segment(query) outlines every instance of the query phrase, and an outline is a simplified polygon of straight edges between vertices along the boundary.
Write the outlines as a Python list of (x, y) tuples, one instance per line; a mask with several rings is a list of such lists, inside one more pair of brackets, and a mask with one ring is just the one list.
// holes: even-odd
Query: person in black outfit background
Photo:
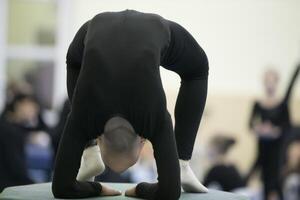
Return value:
[(31, 179), (28, 174), (26, 163), (24, 148), (27, 134), (20, 128), (9, 122), (6, 119), (2, 118), (0, 120), (0, 192), (7, 187), (11, 186), (31, 184), (34, 183)]
[(233, 163), (228, 160), (227, 155), (231, 148), (235, 145), (236, 141), (230, 137), (219, 134), (212, 138), (210, 143), (209, 152), (210, 159), (212, 163), (212, 167), (208, 171), (204, 179), (204, 183), (207, 187), (221, 190), (230, 192), (231, 191), (245, 187), (245, 182), (244, 178)]
[(41, 130), (46, 131), (48, 128), (41, 118), (39, 114), (39, 105), (36, 99), (32, 95), (24, 94), (16, 94), (10, 102), (9, 101), (0, 117), (0, 191), (7, 187), (11, 186), (31, 184), (35, 182), (29, 177), (28, 171), (28, 167), (26, 162), (25, 149), (25, 145), (30, 134), (36, 131), (40, 131)]
[(277, 84), (279, 78), (277, 73), (272, 70), (266, 72), (264, 81), (266, 90), (267, 97), (266, 100), (260, 102), (256, 101), (253, 108), (250, 120), (250, 129), (257, 135), (258, 141), (258, 154), (255, 162), (251, 168), (248, 176), (248, 180), (257, 168), (261, 168), (261, 174), (264, 187), (264, 198), (267, 200), (280, 198), (280, 186), (279, 181), (280, 165), (280, 161), (283, 143), (288, 136), (289, 130), (291, 126), (289, 111), (289, 103), (292, 90), (300, 69), (300, 65), (298, 65), (289, 84), (284, 97), (280, 102), (274, 99)]
[[(195, 177), (189, 166), (188, 161), (191, 157), (197, 132), (205, 104), (207, 92), (208, 60), (205, 53), (188, 31), (178, 24), (155, 14), (144, 13), (129, 9), (118, 12), (105, 12), (97, 15), (82, 26), (77, 33), (69, 48), (67, 55), (67, 83), (68, 93), (71, 104), (71, 111), (68, 117), (57, 155), (52, 186), (53, 195), (58, 198), (77, 198), (106, 195), (116, 195), (120, 193), (110, 190), (97, 182), (77, 181), (76, 177), (80, 164), (80, 159), (88, 141), (96, 138), (100, 140), (102, 157), (105, 164), (110, 168), (120, 172), (135, 164), (142, 146), (143, 138), (148, 140), (152, 143), (158, 172), (158, 183), (141, 183), (134, 188), (126, 192), (127, 195), (147, 199), (168, 200), (179, 199), (181, 192), (180, 183), (186, 191), (196, 192), (207, 191)], [(160, 65), (177, 73), (181, 79), (181, 85), (176, 104), (175, 113), (175, 138), (171, 117), (166, 108), (166, 99), (160, 77), (159, 69)], [(123, 150), (133, 152), (135, 156), (127, 154), (123, 155)], [(129, 161), (125, 165), (121, 164), (121, 160), (125, 162), (127, 157)], [(120, 125), (116, 125), (115, 121), (120, 121)]]

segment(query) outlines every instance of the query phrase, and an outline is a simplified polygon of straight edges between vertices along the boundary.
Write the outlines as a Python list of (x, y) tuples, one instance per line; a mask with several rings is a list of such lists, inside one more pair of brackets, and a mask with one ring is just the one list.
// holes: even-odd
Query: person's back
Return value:
[[(169, 44), (167, 42), (168, 34), (167, 27), (159, 16), (152, 14), (147, 14), (132, 10), (127, 10), (120, 12), (114, 12), (102, 13), (94, 17), (89, 23), (85, 43), (85, 48), (83, 70), (95, 70), (96, 73), (94, 78), (97, 80), (102, 88), (116, 89), (118, 93), (123, 87), (135, 88), (141, 90), (138, 84), (145, 81), (145, 85), (151, 81), (153, 85), (159, 79), (159, 69), (161, 54), (164, 47)], [(109, 82), (102, 80), (110, 80)]]
[[(105, 114), (109, 115), (118, 113), (127, 116), (132, 121), (136, 121), (135, 116), (140, 120), (141, 116), (148, 112), (149, 114), (148, 118), (160, 118), (162, 111), (166, 109), (165, 97), (160, 78), (159, 70), (161, 55), (168, 44), (168, 30), (164, 20), (160, 16), (153, 14), (141, 13), (134, 10), (127, 10), (119, 12), (107, 12), (96, 15), (93, 19), (88, 22), (88, 26), (84, 42), (83, 62), (79, 78), (77, 83), (77, 87), (85, 87), (85, 92), (81, 92), (80, 96), (85, 97), (92, 92), (94, 98), (89, 100), (95, 103), (97, 110), (108, 110)], [(103, 119), (104, 113), (100, 116), (96, 113), (93, 114)], [(142, 124), (133, 122), (133, 126), (137, 128), (136, 124)], [(144, 127), (148, 127), (153, 125), (145, 124)]]

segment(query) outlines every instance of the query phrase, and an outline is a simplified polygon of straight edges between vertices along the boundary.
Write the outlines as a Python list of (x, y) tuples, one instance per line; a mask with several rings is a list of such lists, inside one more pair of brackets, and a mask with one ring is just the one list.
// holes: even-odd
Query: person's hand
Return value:
[(106, 186), (102, 185), (101, 197), (102, 196), (117, 196), (122, 194), (120, 191), (110, 188)]
[(132, 197), (136, 197), (137, 196), (136, 193), (136, 187), (133, 187), (133, 188), (126, 190), (125, 195), (126, 196)]
[(271, 122), (267, 121), (267, 122), (262, 123), (255, 126), (255, 131), (257, 132), (260, 137), (267, 138), (278, 138), (280, 135), (280, 128), (273, 125)]

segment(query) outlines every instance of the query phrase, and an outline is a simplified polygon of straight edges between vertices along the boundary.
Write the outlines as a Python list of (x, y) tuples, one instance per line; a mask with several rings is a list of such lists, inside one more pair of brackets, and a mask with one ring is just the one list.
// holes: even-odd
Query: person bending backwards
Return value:
[[(157, 167), (158, 177), (158, 183), (140, 183), (135, 187), (126, 191), (126, 195), (145, 199), (166, 200), (179, 199), (181, 192), (181, 185), (186, 192), (207, 192), (206, 188), (197, 180), (189, 165), (197, 132), (205, 104), (207, 94), (208, 60), (206, 54), (187, 30), (177, 23), (166, 19), (156, 14), (141, 12), (127, 9), (119, 12), (104, 12), (97, 15), (81, 27), (70, 45), (67, 55), (67, 84), (68, 94), (71, 104), (71, 108), (60, 143), (54, 171), (52, 190), (55, 198), (80, 198), (96, 196), (119, 195), (119, 192), (102, 185), (98, 182), (84, 181), (80, 178), (76, 178), (81, 162), (81, 157), (86, 146), (89, 141), (98, 138), (102, 158), (105, 165), (116, 172), (122, 172), (136, 163), (145, 140), (148, 139), (152, 144)], [(176, 72), (181, 77), (181, 84), (175, 108), (175, 131), (173, 127), (171, 117), (166, 108), (166, 99), (161, 80), (159, 69), (160, 65), (169, 70)]]

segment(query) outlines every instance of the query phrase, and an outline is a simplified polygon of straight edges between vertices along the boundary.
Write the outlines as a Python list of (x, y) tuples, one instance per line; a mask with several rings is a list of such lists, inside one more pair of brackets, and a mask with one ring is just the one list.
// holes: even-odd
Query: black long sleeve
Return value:
[[(81, 198), (99, 196), (101, 192), (101, 184), (96, 182), (80, 182), (76, 180), (76, 178), (80, 164), (81, 157), (85, 146), (90, 139), (89, 136), (89, 128), (87, 107), (88, 103), (79, 96), (74, 99), (73, 94), (76, 89), (77, 81), (79, 76), (84, 49), (84, 38), (87, 31), (88, 21), (79, 30), (69, 48), (67, 55), (67, 85), (69, 98), (72, 103), (71, 107), (71, 111), (67, 119), (63, 135), (60, 142), (55, 165), (52, 187), (54, 196), (58, 198)], [(85, 92), (81, 91), (81, 95)], [(79, 103), (82, 106), (79, 108)], [(68, 172), (64, 171), (68, 169)]]
[[(58, 154), (56, 160), (53, 179), (52, 188), (53, 193), (56, 198), (83, 198), (96, 196), (100, 196), (101, 191), (101, 187), (100, 183), (94, 182), (85, 182), (77, 181), (76, 178), (80, 164), (81, 157), (85, 146), (87, 142), (90, 138), (87, 137), (87, 134), (82, 134), (88, 132), (88, 120), (84, 121), (75, 116), (79, 115), (75, 115), (76, 111), (72, 110), (68, 117), (62, 138), (59, 145)], [(88, 119), (88, 115), (84, 118)]]

